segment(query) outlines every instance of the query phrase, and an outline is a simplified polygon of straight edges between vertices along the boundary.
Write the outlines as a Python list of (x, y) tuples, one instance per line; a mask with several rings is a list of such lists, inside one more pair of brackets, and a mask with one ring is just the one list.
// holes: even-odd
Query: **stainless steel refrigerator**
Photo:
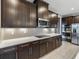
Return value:
[(72, 24), (72, 43), (77, 44), (79, 45), (79, 23), (74, 23), (76, 24)]

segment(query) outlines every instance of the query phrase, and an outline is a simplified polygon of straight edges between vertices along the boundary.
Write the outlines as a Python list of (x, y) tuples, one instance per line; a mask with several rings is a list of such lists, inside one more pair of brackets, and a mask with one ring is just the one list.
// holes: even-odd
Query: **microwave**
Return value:
[(38, 27), (49, 27), (49, 21), (47, 19), (39, 18), (38, 19)]

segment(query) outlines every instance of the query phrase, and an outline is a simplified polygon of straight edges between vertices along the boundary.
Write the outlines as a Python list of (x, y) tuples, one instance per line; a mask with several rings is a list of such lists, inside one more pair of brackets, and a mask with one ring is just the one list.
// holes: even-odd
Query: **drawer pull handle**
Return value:
[(28, 44), (24, 45), (19, 46), (22, 47), (22, 48), (30, 45)]
[(34, 44), (38, 44), (40, 42), (33, 42), (35, 43), (31, 43)]

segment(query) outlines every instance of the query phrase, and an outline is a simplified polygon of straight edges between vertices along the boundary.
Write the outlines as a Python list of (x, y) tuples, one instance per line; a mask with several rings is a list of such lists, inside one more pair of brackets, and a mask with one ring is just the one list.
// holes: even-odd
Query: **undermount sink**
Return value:
[(39, 35), (34, 37), (40, 38), (47, 37), (51, 37), (48, 35)]

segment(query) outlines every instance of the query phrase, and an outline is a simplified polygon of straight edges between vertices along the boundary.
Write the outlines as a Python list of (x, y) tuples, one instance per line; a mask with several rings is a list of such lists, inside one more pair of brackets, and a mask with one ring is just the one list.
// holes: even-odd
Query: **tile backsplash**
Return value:
[(51, 33), (55, 33), (55, 28), (1, 28), (0, 31), (1, 35), (0, 33), (1, 39), (2, 40), (4, 40), (17, 38), (31, 36), (33, 36), (43, 34), (41, 35)]

